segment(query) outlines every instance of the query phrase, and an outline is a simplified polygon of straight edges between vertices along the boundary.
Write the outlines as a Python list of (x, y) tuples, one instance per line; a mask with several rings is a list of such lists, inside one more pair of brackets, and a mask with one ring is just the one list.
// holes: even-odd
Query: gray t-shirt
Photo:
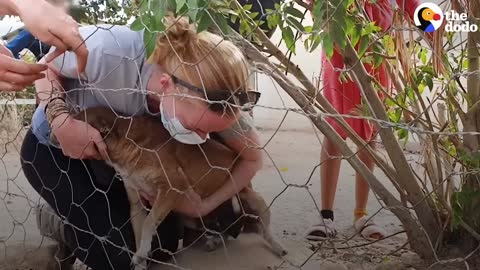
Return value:
[[(128, 26), (96, 25), (80, 27), (80, 33), (84, 39), (89, 52), (87, 64), (84, 72), (78, 77), (76, 55), (70, 51), (58, 57), (52, 62), (64, 79), (62, 83), (65, 89), (67, 102), (71, 109), (77, 112), (91, 107), (102, 106), (109, 107), (119, 114), (126, 116), (132, 116), (150, 114), (146, 100), (146, 86), (152, 72), (152, 66), (146, 63), (143, 36), (143, 32), (129, 30)], [(48, 144), (50, 131), (43, 108), (39, 107), (35, 112), (32, 121), (32, 131), (42, 143)], [(218, 133), (224, 140), (234, 136), (240, 136), (252, 129), (253, 125), (252, 121), (248, 114), (242, 113), (240, 119), (229, 129)]]

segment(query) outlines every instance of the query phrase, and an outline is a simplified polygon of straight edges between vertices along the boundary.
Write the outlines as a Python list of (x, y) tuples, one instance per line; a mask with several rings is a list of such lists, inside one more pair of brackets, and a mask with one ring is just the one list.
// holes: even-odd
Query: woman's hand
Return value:
[[(204, 216), (208, 214), (211, 210), (207, 209), (208, 205), (195, 191), (189, 190), (181, 195), (180, 199), (177, 203), (174, 209), (175, 212), (180, 213), (189, 217), (195, 218), (199, 218)], [(155, 202), (157, 196), (156, 192), (151, 190), (147, 192), (143, 190), (139, 190), (139, 194), (142, 199), (148, 202), (151, 207)], [(169, 192), (177, 192), (173, 190)]]
[(183, 194), (175, 209), (173, 210), (180, 213), (193, 218), (199, 218), (204, 216), (210, 212), (206, 204), (198, 194), (194, 190), (190, 190)]
[(45, 77), (44, 71), (47, 69), (47, 65), (41, 64), (30, 64), (25, 62), (21, 60), (15, 59), (10, 51), (4, 46), (0, 44), (0, 91), (19, 91), (32, 84), (35, 80), (40, 79)]
[(87, 123), (73, 118), (67, 112), (56, 117), (52, 122), (52, 131), (54, 134), (60, 145), (64, 155), (76, 159), (101, 159), (108, 160), (107, 148), (99, 131)]

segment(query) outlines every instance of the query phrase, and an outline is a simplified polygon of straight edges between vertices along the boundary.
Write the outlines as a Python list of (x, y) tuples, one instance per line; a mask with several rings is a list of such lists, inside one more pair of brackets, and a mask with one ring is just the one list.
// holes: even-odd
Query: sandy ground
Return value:
[[(200, 247), (192, 247), (180, 252), (175, 258), (176, 267), (158, 266), (151, 269), (176, 269), (181, 268), (198, 270), (215, 269), (267, 269), (271, 268), (312, 270), (319, 269), (320, 265), (329, 262), (340, 262), (351, 269), (362, 269), (362, 265), (368, 269), (384, 261), (387, 254), (400, 247), (405, 241), (404, 235), (399, 235), (387, 240), (365, 247), (351, 248), (346, 247), (366, 244), (366, 241), (357, 237), (345, 243), (345, 239), (352, 237), (355, 233), (352, 227), (352, 220), (354, 201), (354, 171), (345, 161), (342, 166), (335, 211), (339, 236), (335, 241), (323, 244), (320, 249), (304, 240), (303, 235), (308, 226), (318, 222), (319, 212), (316, 206), (319, 202), (319, 173), (318, 169), (320, 141), (310, 124), (301, 115), (290, 115), (288, 121), (278, 130), (279, 113), (271, 114), (257, 110), (255, 116), (264, 142), (268, 142), (265, 146), (266, 163), (253, 182), (255, 187), (271, 205), (273, 234), (288, 248), (289, 254), (283, 259), (275, 258), (265, 247), (264, 243), (255, 235), (243, 235), (237, 240), (228, 240), (225, 247), (211, 253), (206, 252)], [(10, 257), (15, 254), (17, 260), (21, 260), (18, 250), (23, 251), (28, 247), (33, 248), (46, 245), (49, 241), (40, 237), (36, 228), (33, 207), (38, 201), (38, 197), (29, 186), (20, 170), (18, 159), (18, 153), (12, 146), (9, 151), (1, 157), (0, 182), (0, 240), (5, 242), (0, 247), (0, 262), (5, 253)], [(376, 218), (391, 234), (402, 230), (399, 223), (389, 211), (381, 211)], [(373, 196), (369, 203), (370, 212), (374, 213), (381, 207)], [(389, 188), (391, 188), (380, 171), (375, 172)], [(27, 259), (34, 258), (27, 253)], [(33, 249), (37, 254), (39, 249)], [(339, 249), (333, 251), (334, 246)]]

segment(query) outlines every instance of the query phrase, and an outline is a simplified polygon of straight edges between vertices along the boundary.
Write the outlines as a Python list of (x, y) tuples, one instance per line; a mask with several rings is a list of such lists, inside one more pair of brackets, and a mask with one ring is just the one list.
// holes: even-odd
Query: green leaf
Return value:
[(235, 24), (238, 18), (238, 16), (236, 15), (232, 15), (230, 18), (231, 23), (234, 24)]
[(246, 11), (250, 11), (253, 5), (251, 4), (245, 4), (247, 5), (243, 5), (243, 9)]
[(240, 20), (240, 26), (239, 31), (240, 29), (240, 34), (245, 35), (243, 36), (248, 35), (252, 32), (250, 25), (244, 20)]
[(400, 140), (405, 139), (409, 138), (408, 137), (408, 130), (404, 129), (400, 129), (398, 132), (398, 137)]
[[(316, 35), (312, 35), (311, 40), (312, 38), (311, 47), (309, 50), (310, 53), (314, 51), (322, 42), (322, 40), (320, 36), (321, 35), (315, 34)], [(332, 54), (333, 56), (333, 51)], [(333, 44), (332, 45), (333, 47)]]
[(408, 86), (406, 86), (404, 92), (405, 90), (405, 92), (410, 100), (414, 101), (416, 100), (416, 96), (412, 87)]
[(154, 17), (153, 18), (153, 22), (154, 22), (151, 26), (151, 30), (154, 31), (160, 32), (165, 30), (165, 25), (163, 23), (163, 15), (162, 15), (159, 14)]
[(137, 17), (134, 22), (133, 21), (130, 27), (131, 30), (135, 31), (139, 31), (144, 29), (145, 27), (145, 26), (142, 21), (141, 17)]
[(427, 50), (422, 48), (419, 54), (420, 54), (420, 57), (423, 64), (426, 64), (427, 58)]
[(355, 30), (355, 25), (351, 18), (345, 18), (346, 27), (345, 29), (345, 33), (348, 35), (352, 34)]
[(347, 37), (344, 31), (344, 30), (345, 29), (332, 27), (330, 33), (334, 43), (339, 46), (339, 48), (343, 50), (345, 47), (347, 43)]
[(301, 19), (304, 18), (304, 14), (302, 12), (295, 8), (290, 6), (286, 6), (288, 7), (285, 7), (284, 11), (288, 14), (292, 15), (293, 16)]
[(149, 58), (153, 52), (155, 48), (156, 43), (156, 39), (157, 35), (156, 34), (151, 32), (146, 29), (145, 28), (144, 35), (144, 41), (146, 52), (146, 58)]
[(395, 123), (398, 123), (400, 121), (402, 113), (402, 109), (400, 108), (396, 108), (395, 111), (394, 118), (391, 120)]
[(395, 105), (394, 101), (390, 98), (388, 97), (385, 98), (385, 103), (387, 107), (391, 107)]
[(214, 21), (218, 26), (224, 35), (226, 35), (230, 33), (230, 28), (228, 24), (227, 20), (223, 15), (218, 13), (213, 13), (212, 16)]
[(426, 83), (430, 90), (433, 90), (433, 80), (431, 76), (425, 76), (425, 79)]
[(248, 17), (252, 19), (254, 19), (258, 16), (259, 12), (250, 12), (249, 14), (248, 12)]
[[(385, 59), (381, 56), (377, 54), (376, 53), (373, 57), (374, 63), (374, 67), (375, 69), (379, 67), (382, 63), (384, 60)], [(381, 53), (381, 49), (379, 44), (377, 43), (375, 43), (373, 47), (373, 51), (377, 53)]]
[(425, 89), (425, 85), (422, 83), (418, 85), (418, 88), (421, 95), (423, 93)]
[(362, 36), (360, 40), (360, 44), (358, 52), (358, 55), (362, 58), (369, 45), (369, 40), (368, 36), (364, 35), (366, 36)]
[(282, 37), (286, 44), (288, 50), (291, 50), (295, 55), (295, 40), (293, 32), (291, 28), (287, 26), (287, 27), (282, 28)]
[(290, 16), (289, 15), (286, 19), (286, 22), (293, 27), (298, 31), (303, 32), (305, 32), (305, 30), (303, 26), (299, 21), (294, 18)]
[(176, 11), (178, 14), (186, 3), (186, 0), (176, 0)]
[(141, 0), (141, 2), (139, 8), (139, 13), (142, 14), (143, 14), (149, 10), (149, 2), (151, 1), (147, 0)]
[(329, 35), (325, 35), (323, 39), (322, 45), (323, 43), (323, 49), (327, 57), (330, 58), (333, 56), (334, 49), (334, 45), (332, 40)]
[[(201, 16), (197, 26), (197, 33), (199, 33), (207, 29), (213, 22), (211, 19), (210, 15), (205, 11), (203, 11), (200, 16)], [(198, 17), (198, 14), (197, 15)]]
[(320, 30), (321, 27), (323, 23), (323, 19), (322, 18), (328, 4), (327, 1), (319, 1), (318, 3), (317, 1), (313, 7), (313, 21), (314, 23), (313, 28), (316, 30)]
[(311, 26), (306, 26), (305, 25), (304, 30), (306, 33), (311, 33), (313, 29), (313, 27)]
[(362, 30), (362, 26), (360, 24), (356, 24), (351, 32), (351, 42), (353, 46), (356, 46), (360, 38), (361, 30)]
[(304, 40), (304, 47), (307, 51), (309, 47), (309, 43), (311, 39), (309, 38), (308, 38)]
[(187, 0), (188, 13), (187, 13), (189, 18), (193, 21), (196, 22), (197, 20), (197, 14), (199, 10), (198, 0)]
[(266, 17), (267, 21), (267, 25), (269, 29), (273, 29), (277, 27), (281, 18), (277, 13), (271, 13)]

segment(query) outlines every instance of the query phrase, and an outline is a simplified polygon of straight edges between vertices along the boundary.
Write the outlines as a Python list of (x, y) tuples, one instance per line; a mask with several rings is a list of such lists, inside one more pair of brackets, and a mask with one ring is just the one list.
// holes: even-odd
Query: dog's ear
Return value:
[(111, 132), (111, 128), (107, 127), (108, 126), (104, 126), (100, 128), (99, 127), (99, 131), (102, 136), (103, 137), (110, 133)]
[(115, 121), (109, 121), (106, 116), (100, 115), (102, 116), (97, 116), (98, 120), (97, 119), (98, 128), (99, 132), (103, 135), (109, 133), (113, 128)]

